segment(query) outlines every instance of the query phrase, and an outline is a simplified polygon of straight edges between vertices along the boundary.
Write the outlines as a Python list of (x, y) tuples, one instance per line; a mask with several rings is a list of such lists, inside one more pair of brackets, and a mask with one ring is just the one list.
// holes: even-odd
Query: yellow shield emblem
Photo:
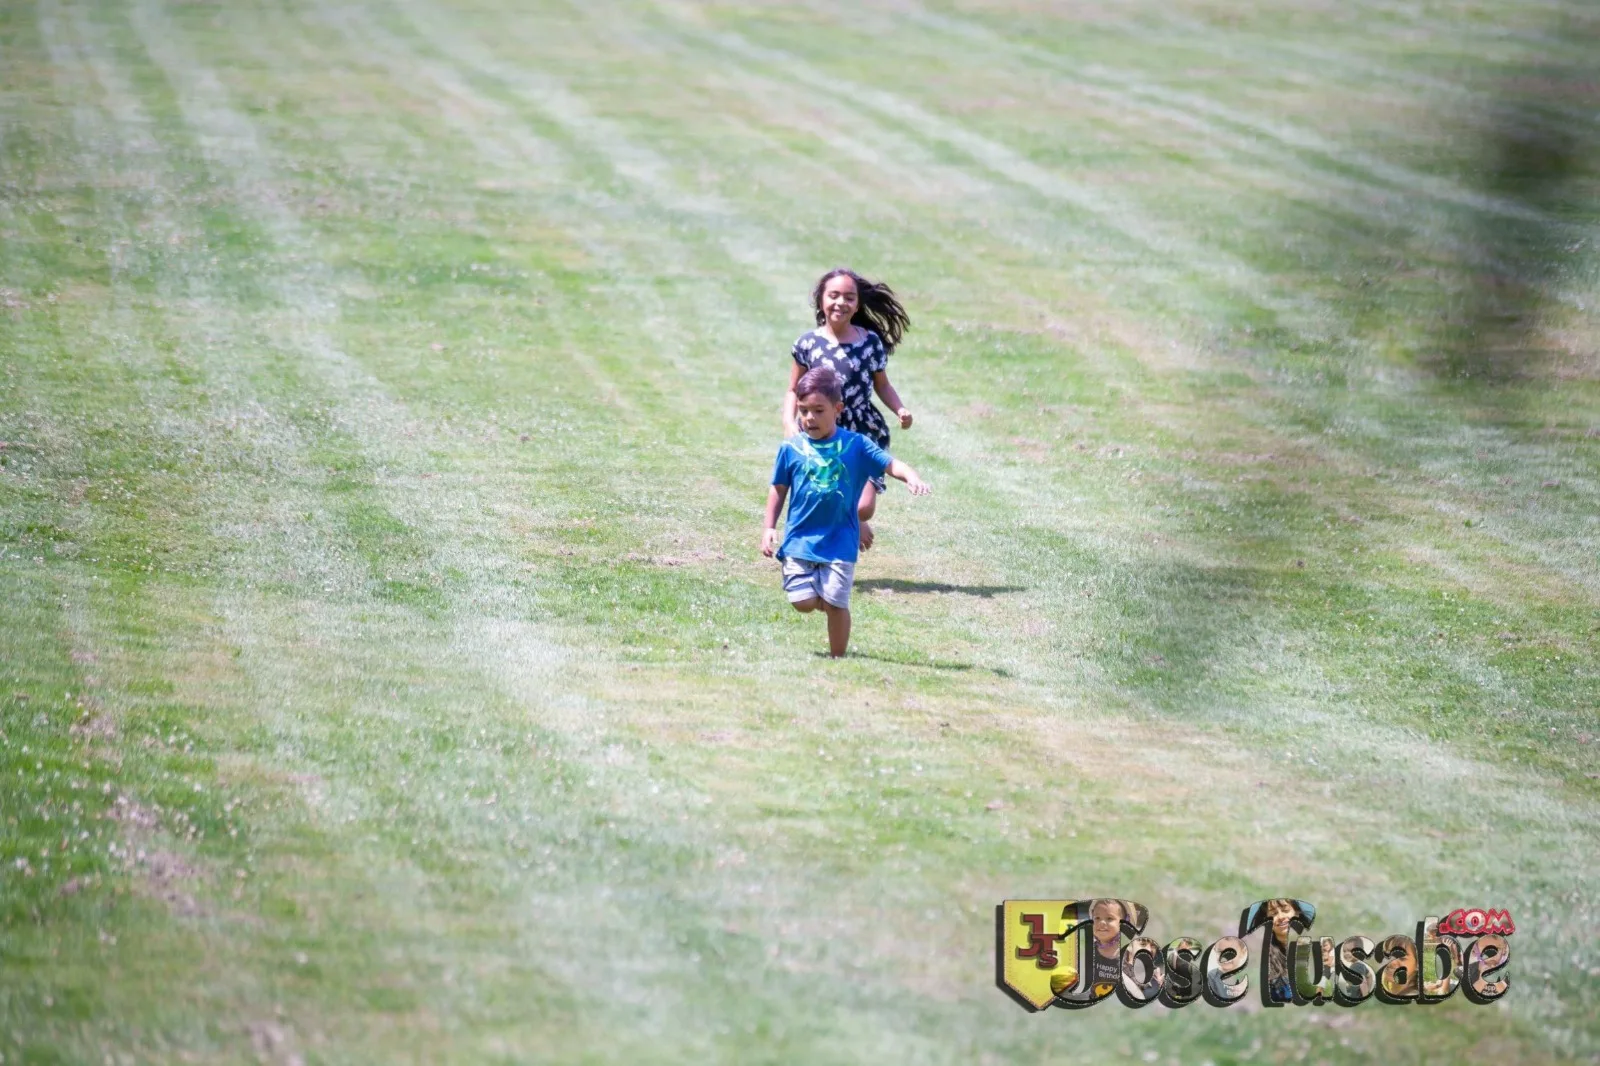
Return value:
[(1078, 932), (1067, 932), (1074, 922), (1074, 900), (1006, 900), (999, 909), (998, 972), (999, 984), (1016, 999), (1034, 1011), (1049, 1007), (1057, 993), (1072, 988), (1078, 981)]

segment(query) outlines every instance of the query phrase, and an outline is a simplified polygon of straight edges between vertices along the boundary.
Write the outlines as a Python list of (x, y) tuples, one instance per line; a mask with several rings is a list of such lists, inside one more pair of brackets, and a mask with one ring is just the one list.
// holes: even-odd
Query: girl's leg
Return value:
[(858, 516), (860, 520), (860, 547), (864, 550), (871, 548), (875, 535), (869, 520), (874, 516), (878, 493), (876, 486), (869, 481), (864, 487), (858, 502)]
[(863, 522), (867, 522), (874, 516), (878, 494), (878, 490), (872, 482), (868, 481), (864, 487), (858, 502), (858, 517)]

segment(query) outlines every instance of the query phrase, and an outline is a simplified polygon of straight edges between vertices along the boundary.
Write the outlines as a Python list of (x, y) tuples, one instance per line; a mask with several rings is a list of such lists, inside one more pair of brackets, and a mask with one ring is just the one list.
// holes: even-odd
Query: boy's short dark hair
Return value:
[(825, 365), (813, 368), (802, 375), (796, 383), (793, 390), (797, 398), (803, 398), (809, 395), (820, 394), (833, 403), (842, 402), (842, 384), (837, 374)]

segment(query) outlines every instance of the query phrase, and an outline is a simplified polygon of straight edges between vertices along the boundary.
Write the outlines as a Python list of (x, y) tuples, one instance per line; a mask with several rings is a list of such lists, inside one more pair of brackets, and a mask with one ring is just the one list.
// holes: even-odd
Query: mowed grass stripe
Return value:
[[(1126, 137), (1134, 115), (1144, 115), (1157, 124), (1145, 138), (1163, 132), (1158, 147), (1206, 160), (1208, 168), (1231, 183), (1243, 182), (1290, 205), (1339, 210), (1343, 225), (1368, 227), (1374, 245), (1366, 270), (1380, 269), (1400, 259), (1423, 264), (1443, 255), (1445, 263), (1460, 261), (1507, 278), (1519, 277), (1528, 268), (1461, 236), (1466, 222), (1481, 213), (1551, 226), (1558, 222), (1548, 213), (1513, 201), (1476, 192), (1447, 177), (1398, 166), (1322, 137), (1313, 130), (1222, 103), (1201, 92), (1178, 90), (1140, 77), (1137, 73), (1002, 37), (974, 23), (915, 9), (908, 16), (989, 52), (995, 69), (1033, 68), (1047, 73), (1049, 87), (1071, 86), (1072, 94), (1113, 105), (1095, 128)], [(1258, 245), (1266, 228), (1286, 229), (1285, 213), (1253, 211), (1231, 215), (1227, 224), (1210, 231), (1216, 238), (1245, 229)], [(1550, 293), (1557, 299), (1580, 310), (1586, 305), (1582, 289), (1565, 284)], [(1291, 184), (1282, 180), (1292, 173), (1299, 180)], [(880, 31), (896, 25), (892, 18)]]
[[(1139, 72), (1105, 65), (1038, 45), (1006, 38), (974, 22), (915, 8), (907, 14), (914, 21), (981, 46), (1014, 62), (1020, 59), (1078, 87), (1103, 94), (1135, 110), (1154, 107), (1153, 115), (1178, 123), (1210, 143), (1222, 138), (1232, 152), (1267, 152), (1263, 139), (1274, 145), (1278, 169), (1298, 157), (1314, 167), (1309, 172), (1330, 181), (1348, 173), (1362, 177), (1367, 189), (1397, 191), (1417, 201), (1434, 200), (1486, 213), (1521, 219), (1542, 219), (1544, 215), (1522, 203), (1478, 194), (1448, 177), (1428, 174), (1378, 158), (1347, 144), (1334, 143), (1312, 130), (1232, 106), (1202, 93), (1177, 89), (1146, 79)], [(1188, 46), (1198, 53), (1207, 50), (1202, 40)]]

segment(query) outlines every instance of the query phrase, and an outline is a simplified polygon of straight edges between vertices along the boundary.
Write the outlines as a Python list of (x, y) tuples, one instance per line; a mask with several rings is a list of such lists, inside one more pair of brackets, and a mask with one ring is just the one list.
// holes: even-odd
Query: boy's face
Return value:
[(1092, 922), (1093, 936), (1100, 954), (1109, 957), (1116, 952), (1121, 933), (1121, 906), (1106, 900), (1095, 904), (1092, 910)]
[(796, 411), (800, 428), (811, 438), (817, 440), (825, 439), (834, 432), (838, 418), (842, 411), (843, 403), (832, 401), (819, 393), (814, 393), (798, 398)]

